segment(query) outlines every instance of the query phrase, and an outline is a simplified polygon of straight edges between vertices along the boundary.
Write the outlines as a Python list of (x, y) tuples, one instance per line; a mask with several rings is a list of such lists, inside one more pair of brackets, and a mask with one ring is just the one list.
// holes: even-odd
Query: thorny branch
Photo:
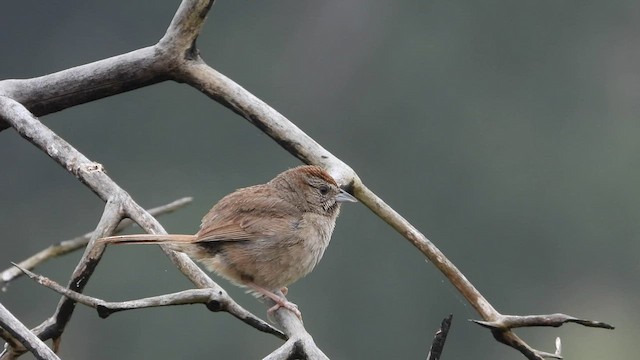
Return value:
[(31, 351), (37, 359), (52, 360), (59, 360), (58, 356), (32, 332), (16, 318), (0, 303), (0, 335), (4, 340), (14, 348), (21, 348), (22, 345)]
[[(155, 45), (103, 60), (32, 79), (0, 81), (0, 126), (0, 130), (8, 126), (14, 127), (21, 135), (45, 152), (95, 192), (107, 205), (105, 213), (112, 212), (111, 216), (104, 216), (92, 239), (112, 233), (121, 217), (130, 217), (148, 232), (165, 233), (161, 226), (106, 175), (99, 164), (93, 163), (39, 122), (33, 114), (40, 116), (83, 103), (168, 80), (186, 83), (245, 118), (302, 161), (326, 167), (340, 184), (349, 188), (356, 197), (421, 251), (449, 280), (482, 317), (481, 325), (489, 327), (497, 340), (518, 350), (529, 359), (560, 356), (559, 351), (553, 354), (532, 349), (511, 330), (518, 326), (558, 326), (566, 322), (610, 329), (608, 324), (577, 319), (563, 314), (564, 321), (550, 321), (555, 315), (531, 316), (508, 316), (500, 314), (432, 242), (368, 188), (351, 168), (320, 145), (278, 112), (231, 80), (208, 66), (199, 55), (195, 42), (209, 10), (213, 4), (213, 0), (183, 0), (164, 37)], [(286, 311), (278, 311), (275, 317), (291, 340), (270, 355), (269, 359), (287, 358), (301, 353), (309, 358), (325, 358), (301, 324), (289, 316), (296, 317)], [(75, 307), (73, 301), (63, 298), (54, 316), (34, 330), (41, 337), (58, 338)], [(91, 242), (70, 281), (70, 289), (81, 292), (100, 257), (101, 249), (92, 249)], [(171, 252), (166, 252), (173, 262), (199, 287), (221, 289), (185, 257)], [(66, 314), (59, 323), (61, 314)]]
[(432, 342), (432, 344), (427, 357), (427, 360), (439, 360), (443, 351), (446, 339), (448, 335), (452, 322), (453, 314), (450, 314), (443, 320), (440, 327), (437, 331)]
[[(69, 240), (65, 240), (50, 246), (44, 249), (17, 264), (21, 267), (30, 271), (37, 266), (55, 257), (61, 256), (77, 250), (86, 247), (94, 232), (90, 232)], [(192, 202), (192, 197), (186, 197), (177, 200), (165, 205), (147, 210), (151, 216), (157, 216), (170, 213), (179, 209)], [(10, 282), (24, 274), (19, 268), (14, 266), (4, 270), (0, 274), (0, 284), (5, 292)], [(134, 223), (131, 219), (126, 218), (121, 221), (114, 231), (115, 235)]]
[[(176, 305), (195, 304), (203, 304), (210, 310), (215, 312), (222, 311), (229, 312), (251, 326), (255, 326), (253, 323), (254, 319), (241, 313), (242, 309), (235, 306), (228, 295), (223, 292), (217, 291), (213, 288), (196, 289), (192, 289), (179, 292), (141, 299), (118, 302), (109, 302), (79, 293), (61, 285), (50, 279), (32, 272), (23, 268), (17, 264), (12, 264), (19, 270), (40, 284), (47, 287), (72, 300), (97, 310), (98, 314), (101, 318), (106, 318), (114, 313), (129, 310), (145, 308)], [(272, 333), (283, 340), (287, 340), (287, 336), (278, 330), (274, 330)]]
[[(128, 216), (146, 231), (153, 233), (166, 233), (157, 221), (131, 199), (129, 195), (112, 181), (104, 172), (101, 165), (92, 162), (40, 122), (21, 105), (10, 99), (0, 96), (0, 114), (8, 122), (23, 136), (42, 149), (48, 150), (49, 155), (75, 175), (99, 196), (107, 201), (103, 215), (82, 258), (73, 273), (69, 282), (69, 288), (76, 292), (82, 292), (99, 261), (105, 246), (93, 246), (96, 239), (112, 234), (117, 225), (124, 216)], [(53, 339), (56, 345), (75, 308), (75, 302), (69, 298), (63, 297), (53, 315), (32, 331), (42, 339)], [(176, 266), (198, 287), (211, 289), (228, 297), (225, 292), (185, 255), (166, 250), (167, 255)], [(231, 314), (248, 323), (261, 331), (269, 332), (278, 336), (280, 332), (242, 308), (229, 298), (228, 301), (234, 303), (229, 308)], [(7, 359), (10, 354), (19, 354), (18, 349), (6, 349), (1, 359)]]

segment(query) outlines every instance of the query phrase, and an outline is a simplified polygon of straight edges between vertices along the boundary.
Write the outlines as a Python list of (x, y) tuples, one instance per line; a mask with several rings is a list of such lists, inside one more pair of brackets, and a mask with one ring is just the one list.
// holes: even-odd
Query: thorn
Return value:
[(472, 319), (468, 319), (468, 320), (486, 328), (493, 329), (497, 329), (498, 327), (494, 322), (484, 321)]
[(32, 279), (36, 278), (36, 274), (22, 267), (16, 263), (12, 262), (11, 263), (12, 265), (17, 268), (26, 275)]
[(555, 341), (556, 348), (555, 355), (561, 356), (562, 349), (562, 345), (560, 337), (557, 337)]
[(96, 307), (96, 309), (100, 318), (105, 319), (110, 315), (111, 315), (113, 311), (112, 311), (104, 305), (98, 304)]

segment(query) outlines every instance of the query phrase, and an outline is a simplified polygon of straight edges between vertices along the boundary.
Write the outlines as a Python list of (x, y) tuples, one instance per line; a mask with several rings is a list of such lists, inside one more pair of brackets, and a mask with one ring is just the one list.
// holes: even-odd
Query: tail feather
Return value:
[(98, 241), (103, 243), (119, 245), (122, 244), (154, 244), (158, 245), (169, 244), (181, 244), (192, 243), (197, 239), (195, 235), (168, 234), (164, 235), (156, 234), (136, 234), (134, 235), (128, 235), (112, 236), (99, 239)]

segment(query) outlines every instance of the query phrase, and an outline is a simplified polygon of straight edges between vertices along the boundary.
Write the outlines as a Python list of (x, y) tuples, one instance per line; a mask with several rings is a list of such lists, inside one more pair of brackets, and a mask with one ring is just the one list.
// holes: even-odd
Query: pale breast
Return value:
[(274, 235), (265, 237), (247, 242), (238, 241), (221, 248), (220, 252), (207, 261), (202, 261), (209, 269), (240, 285), (250, 282), (270, 290), (276, 290), (291, 284), (309, 273), (320, 260), (330, 240), (335, 224), (335, 220), (312, 213), (305, 213), (300, 221), (292, 222), (291, 228)]

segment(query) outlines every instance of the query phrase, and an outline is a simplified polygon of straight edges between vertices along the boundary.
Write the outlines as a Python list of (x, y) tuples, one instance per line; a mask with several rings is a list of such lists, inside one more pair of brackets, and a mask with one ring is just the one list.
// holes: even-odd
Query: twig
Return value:
[[(52, 158), (77, 177), (101, 198), (107, 202), (103, 216), (84, 254), (73, 273), (69, 282), (69, 288), (80, 293), (91, 276), (101, 257), (104, 248), (98, 246), (94, 247), (93, 242), (97, 239), (111, 234), (121, 219), (127, 215), (146, 231), (152, 233), (167, 233), (160, 224), (140, 206), (133, 201), (129, 195), (107, 176), (101, 165), (91, 161), (39, 121), (20, 104), (11, 99), (0, 96), (0, 116), (17, 130), (19, 134), (47, 153)], [(59, 339), (75, 308), (75, 302), (64, 297), (60, 301), (53, 315), (33, 330), (41, 339)], [(167, 255), (180, 271), (184, 274), (199, 288), (210, 288), (217, 292), (224, 290), (217, 284), (185, 255), (162, 248)], [(249, 321), (269, 325), (252, 314)]]
[[(54, 244), (17, 264), (22, 268), (30, 270), (52, 258), (61, 256), (82, 248), (85, 248), (94, 232), (88, 232), (86, 234)], [(184, 197), (162, 206), (156, 207), (148, 210), (149, 214), (155, 217), (173, 212), (191, 203), (193, 199), (192, 197)], [(0, 273), (0, 283), (2, 291), (6, 291), (7, 286), (15, 279), (25, 274), (17, 268), (12, 266), (6, 269)], [(122, 220), (114, 231), (114, 234), (119, 233), (128, 227), (134, 224), (132, 220), (127, 218)]]
[(440, 327), (436, 333), (432, 342), (432, 344), (427, 357), (427, 360), (439, 360), (441, 356), (445, 343), (451, 324), (453, 315), (451, 314), (444, 318)]
[[(176, 80), (187, 83), (245, 118), (277, 142), (293, 155), (305, 162), (326, 167), (339, 184), (348, 189), (375, 214), (387, 223), (408, 240), (432, 262), (449, 280), (485, 321), (498, 321), (503, 317), (473, 285), (464, 275), (432, 242), (401, 215), (368, 188), (351, 168), (324, 148), (281, 114), (230, 79), (208, 66), (200, 57), (190, 61), (186, 61), (179, 67), (175, 69)], [(494, 337), (499, 341), (518, 350), (531, 360), (542, 360), (541, 354), (547, 354), (532, 348), (511, 331), (502, 331), (498, 333), (494, 332)]]
[[(181, 4), (167, 32), (161, 41), (153, 47), (138, 50), (130, 53), (39, 78), (25, 81), (13, 80), (0, 83), (0, 94), (17, 95), (43, 113), (53, 111), (134, 88), (141, 82), (146, 85), (166, 79), (169, 71), (177, 66), (178, 62), (193, 58), (198, 53), (193, 45), (206, 16), (207, 11), (214, 1), (185, 0)], [(114, 183), (104, 172), (101, 165), (92, 162), (42, 124), (23, 106), (9, 97), (0, 96), (0, 118), (17, 130), (19, 134), (37, 146), (84, 183), (102, 199), (119, 208), (119, 217), (130, 217), (148, 233), (166, 233), (157, 221), (132, 200), (127, 193)], [(92, 242), (98, 237), (105, 236), (106, 232), (101, 231), (95, 233), (69, 282), (70, 288), (80, 292), (90, 277), (102, 254), (102, 249), (93, 247)], [(53, 315), (33, 330), (42, 337), (58, 339), (73, 312), (75, 303), (64, 296)], [(162, 248), (170, 259), (196, 286), (203, 288), (210, 288), (214, 291), (224, 291), (203, 272), (185, 255)], [(243, 321), (269, 328), (272, 327), (245, 310), (245, 314), (240, 317)], [(48, 88), (45, 92), (34, 92), (34, 98), (24, 98), (24, 88), (33, 89)], [(308, 334), (301, 323), (290, 333)], [(128, 77), (122, 74), (123, 69), (135, 69), (137, 75)], [(243, 309), (234, 301), (227, 305), (237, 313)], [(123, 77), (133, 81), (124, 85), (120, 82)], [(137, 63), (147, 66), (130, 66)], [(284, 310), (275, 313), (288, 312)]]
[(283, 340), (288, 340), (285, 334), (263, 322), (255, 322), (255, 319), (250, 316), (251, 314), (242, 308), (233, 306), (233, 301), (225, 291), (216, 291), (210, 288), (202, 289), (192, 289), (179, 292), (141, 299), (118, 302), (109, 302), (73, 291), (46, 277), (34, 273), (26, 269), (22, 268), (17, 264), (12, 264), (18, 269), (25, 274), (31, 279), (44, 286), (70, 299), (82, 304), (96, 309), (100, 318), (106, 318), (116, 312), (143, 308), (204, 303), (208, 309), (215, 312), (222, 311), (227, 312), (251, 326), (261, 331), (275, 335)]
[(496, 321), (488, 321), (470, 320), (484, 327), (491, 329), (492, 334), (497, 341), (517, 349), (530, 359), (540, 359), (549, 358), (562, 359), (561, 353), (561, 343), (559, 338), (556, 339), (556, 348), (555, 353), (546, 352), (531, 348), (512, 332), (511, 329), (521, 327), (537, 327), (541, 326), (548, 327), (558, 327), (566, 323), (576, 323), (585, 326), (613, 330), (614, 326), (603, 322), (581, 319), (564, 314), (556, 313), (557, 314), (520, 316), (510, 315), (500, 315)]
[[(22, 80), (4, 80), (0, 84), (0, 106), (0, 117), (87, 185), (105, 202), (112, 198), (122, 207), (122, 214), (131, 217), (147, 232), (165, 233), (161, 226), (128, 197), (125, 192), (103, 173), (99, 164), (93, 163), (37, 121), (17, 100), (38, 114), (45, 114), (79, 104), (169, 79), (186, 83), (245, 118), (295, 156), (307, 163), (324, 166), (340, 184), (350, 189), (357, 198), (414, 245), (443, 273), (488, 324), (503, 324), (506, 317), (498, 312), (434, 244), (398, 213), (367, 188), (351, 168), (320, 145), (278, 112), (231, 80), (208, 66), (199, 56), (195, 42), (213, 0), (185, 0), (181, 4), (165, 35), (158, 44), (122, 55), (37, 78)], [(530, 359), (541, 359), (549, 354), (531, 348), (507, 327), (491, 330), (497, 340), (518, 350)], [(168, 257), (199, 287), (218, 286), (183, 256), (167, 251)], [(87, 281), (100, 256), (91, 263), (81, 262), (77, 270), (84, 266), (88, 271), (76, 271), (71, 279)], [(291, 327), (302, 337), (309, 335), (299, 324)], [(287, 344), (289, 354), (300, 349), (298, 342)], [(73, 303), (64, 299), (56, 313), (63, 307), (73, 310)], [(585, 320), (574, 321), (583, 324), (601, 324)], [(286, 334), (289, 322), (282, 322)]]
[[(311, 335), (305, 329), (302, 323), (292, 311), (277, 311), (274, 315), (276, 321), (280, 324), (282, 324), (288, 339), (283, 345), (262, 360), (308, 359), (313, 360), (327, 360), (329, 359), (315, 343)], [(266, 303), (270, 307), (276, 304), (273, 300), (267, 298)]]
[[(11, 351), (12, 346), (15, 348), (17, 344), (15, 343), (16, 339), (20, 344), (33, 353), (33, 354), (37, 359), (50, 360), (59, 360), (59, 357), (45, 344), (23, 324), (16, 318), (0, 303), (0, 328), (5, 330), (0, 332), (2, 336), (7, 342), (8, 350)], [(7, 333), (11, 335), (11, 338), (7, 336)]]
[[(75, 268), (69, 281), (68, 286), (72, 291), (82, 292), (89, 280), (99, 262), (101, 256), (104, 251), (104, 246), (100, 246), (92, 247), (91, 244), (97, 239), (113, 232), (122, 217), (122, 209), (120, 205), (121, 199), (115, 196), (107, 201), (102, 216), (90, 241), (89, 245), (85, 250), (80, 261)], [(74, 312), (76, 303), (65, 297), (61, 298), (53, 315), (35, 328), (32, 331), (42, 339), (52, 339), (54, 344), (55, 351), (60, 342), (60, 338), (67, 324), (70, 320)]]
[(522, 327), (537, 327), (541, 326), (546, 327), (558, 327), (566, 323), (576, 323), (587, 327), (591, 327), (607, 329), (615, 329), (615, 327), (609, 324), (603, 322), (581, 319), (560, 313), (554, 314), (518, 316), (514, 315), (502, 315), (499, 320), (493, 321), (470, 320), (473, 322), (493, 330), (505, 330)]

